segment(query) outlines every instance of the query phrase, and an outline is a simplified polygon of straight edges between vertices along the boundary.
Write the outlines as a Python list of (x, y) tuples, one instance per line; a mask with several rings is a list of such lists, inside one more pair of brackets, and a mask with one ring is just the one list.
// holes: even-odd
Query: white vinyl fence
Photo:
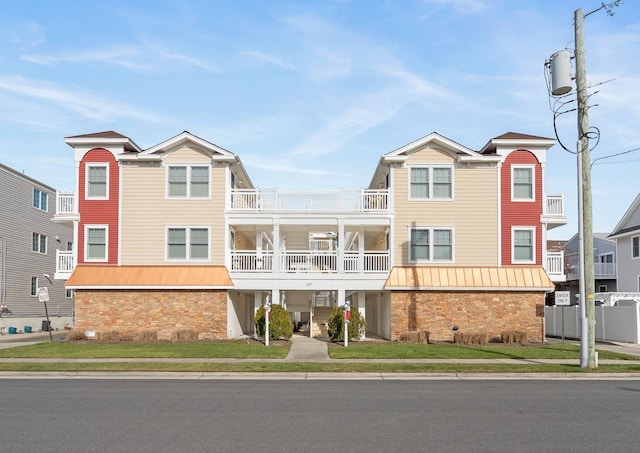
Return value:
[[(640, 344), (639, 328), (640, 324), (640, 304), (635, 304), (628, 306), (595, 306), (595, 338), (598, 340), (622, 342)], [(545, 325), (546, 335), (573, 338), (579, 338), (581, 325), (580, 318), (580, 308), (577, 304), (573, 306), (545, 306)], [(564, 321), (564, 332), (563, 329), (563, 319)]]

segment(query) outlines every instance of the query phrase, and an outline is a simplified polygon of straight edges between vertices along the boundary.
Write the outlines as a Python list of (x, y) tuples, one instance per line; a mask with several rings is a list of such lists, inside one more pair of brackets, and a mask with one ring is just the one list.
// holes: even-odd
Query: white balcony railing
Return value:
[(547, 195), (545, 198), (544, 211), (544, 215), (548, 216), (557, 217), (565, 217), (564, 208), (564, 195)]
[(616, 278), (616, 263), (603, 263), (596, 262), (594, 265), (594, 274), (595, 278)]
[(389, 212), (389, 190), (373, 190), (367, 189), (356, 191), (342, 191), (281, 190), (275, 189), (268, 190), (258, 189), (232, 189), (230, 194), (231, 198), (230, 207), (232, 211), (251, 212), (356, 212), (360, 213), (369, 212)]
[[(273, 266), (275, 259), (279, 263), (279, 272), (292, 273), (338, 273), (338, 253), (334, 251), (328, 252), (306, 251), (287, 251), (275, 256), (272, 252), (240, 251), (231, 251), (231, 272), (270, 272), (277, 271)], [(366, 273), (389, 272), (389, 252), (365, 252), (362, 256), (357, 252), (344, 252), (342, 271), (346, 273)]]
[(56, 215), (60, 215), (77, 214), (76, 198), (74, 192), (56, 192)]
[(69, 277), (73, 271), (75, 267), (75, 260), (72, 251), (68, 251), (56, 250), (56, 266), (55, 279), (65, 279)]
[(546, 255), (546, 265), (545, 269), (547, 273), (551, 278), (564, 276), (564, 252), (560, 251), (558, 252), (548, 251)]

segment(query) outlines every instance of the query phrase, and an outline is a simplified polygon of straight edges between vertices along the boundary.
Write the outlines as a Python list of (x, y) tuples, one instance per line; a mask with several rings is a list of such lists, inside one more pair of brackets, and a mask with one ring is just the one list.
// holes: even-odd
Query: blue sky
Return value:
[[(3, 0), (0, 11), (0, 161), (60, 190), (75, 189), (75, 170), (72, 149), (63, 142), (66, 136), (109, 130), (124, 133), (145, 149), (186, 130), (239, 155), (256, 186), (267, 188), (359, 188), (367, 186), (380, 156), (434, 131), (478, 151), (491, 138), (510, 131), (554, 138), (553, 120), (544, 74), (544, 63), (555, 51), (574, 47), (573, 13), (580, 7), (588, 14), (602, 3), (589, 0), (431, 0), (219, 1), (173, 0), (92, 2), (75, 0), (57, 1)], [(586, 68), (591, 91), (590, 124), (600, 129), (600, 142), (592, 152), (593, 160), (640, 147), (640, 7), (637, 1), (627, 0), (609, 16), (604, 10), (588, 15), (585, 24)], [(611, 232), (639, 191), (640, 151), (594, 162), (592, 173), (595, 232)], [(550, 238), (569, 239), (577, 230), (576, 157), (556, 145), (550, 150), (546, 170), (546, 194), (564, 193), (569, 224), (551, 231)], [(574, 112), (558, 119), (558, 135), (569, 148), (574, 149), (578, 123)]]

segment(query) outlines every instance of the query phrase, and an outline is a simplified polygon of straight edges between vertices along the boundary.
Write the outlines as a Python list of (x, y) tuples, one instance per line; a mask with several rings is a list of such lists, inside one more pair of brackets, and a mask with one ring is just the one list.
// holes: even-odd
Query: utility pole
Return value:
[[(587, 363), (580, 366), (593, 369), (597, 367), (597, 360), (595, 348), (595, 301), (594, 296), (595, 288), (593, 241), (592, 206), (591, 179), (589, 139), (588, 98), (584, 46), (584, 14), (582, 9), (577, 9), (574, 14), (575, 36), (575, 56), (577, 104), (578, 132), (580, 163), (582, 198), (581, 220), (583, 227), (583, 241), (584, 247), (582, 264), (584, 271), (584, 294), (581, 298), (585, 308), (585, 313), (587, 320)], [(585, 331), (580, 335), (584, 337)]]

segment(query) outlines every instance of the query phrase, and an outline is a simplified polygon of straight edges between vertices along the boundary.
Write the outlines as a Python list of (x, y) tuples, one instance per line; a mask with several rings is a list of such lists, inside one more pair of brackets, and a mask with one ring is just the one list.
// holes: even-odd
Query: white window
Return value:
[(603, 293), (608, 291), (608, 289), (607, 285), (599, 285), (598, 288), (598, 292)]
[(453, 230), (449, 228), (433, 228), (411, 227), (410, 232), (409, 261), (413, 262), (430, 261), (437, 262), (451, 262), (453, 259)]
[(66, 298), (70, 299), (74, 297), (74, 290), (72, 289), (66, 289), (65, 296)]
[(436, 200), (451, 200), (453, 197), (453, 167), (410, 167), (409, 198), (412, 200), (423, 200), (427, 199)]
[(639, 258), (640, 256), (640, 236), (634, 236), (636, 237), (632, 237), (632, 258)]
[(611, 252), (609, 253), (607, 253), (598, 255), (598, 262), (601, 263), (613, 263), (613, 253)]
[(108, 261), (108, 225), (85, 225), (85, 261)]
[(512, 261), (515, 263), (535, 263), (535, 228), (512, 228)]
[(108, 183), (108, 172), (109, 166), (105, 163), (96, 164), (92, 163), (90, 164), (86, 164), (86, 187), (85, 189), (86, 193), (85, 197), (88, 199), (108, 199), (108, 192), (109, 188)]
[(47, 236), (37, 233), (32, 233), (32, 251), (38, 253), (47, 254)]
[(534, 187), (534, 166), (512, 166), (512, 200), (523, 201), (531, 201), (535, 200)]
[(41, 210), (46, 212), (48, 209), (48, 194), (40, 189), (34, 188), (33, 193), (33, 207)]
[(209, 227), (180, 227), (176, 226), (167, 228), (166, 236), (167, 250), (167, 260), (209, 261)]
[(207, 166), (183, 166), (167, 166), (167, 196), (170, 198), (207, 198), (210, 196), (209, 189), (209, 180), (210, 168)]
[(30, 289), (30, 296), (35, 297), (38, 295), (38, 279), (39, 278), (31, 276)]

